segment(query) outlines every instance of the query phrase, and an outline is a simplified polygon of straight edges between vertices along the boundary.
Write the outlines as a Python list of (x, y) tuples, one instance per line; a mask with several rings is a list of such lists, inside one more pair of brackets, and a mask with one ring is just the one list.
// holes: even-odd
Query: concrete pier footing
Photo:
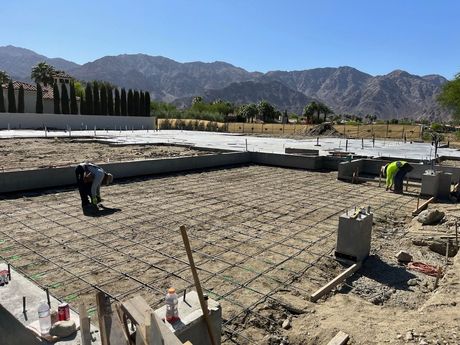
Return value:
[(339, 218), (339, 223), (337, 235), (336, 256), (357, 261), (363, 261), (369, 254), (371, 246), (371, 238), (373, 218), (373, 214), (365, 211), (364, 213), (358, 211), (358, 214), (354, 214), (354, 210), (343, 214)]
[[(180, 297), (178, 307), (180, 320), (172, 324), (166, 322), (169, 329), (183, 342), (189, 341), (193, 344), (207, 345), (211, 345), (211, 343), (204, 320), (198, 296), (194, 290), (186, 294), (185, 301), (183, 296)], [(221, 344), (222, 312), (220, 304), (212, 299), (208, 299), (208, 306), (209, 312), (208, 317), (216, 344)], [(165, 317), (166, 311), (166, 305), (154, 311), (161, 320)]]

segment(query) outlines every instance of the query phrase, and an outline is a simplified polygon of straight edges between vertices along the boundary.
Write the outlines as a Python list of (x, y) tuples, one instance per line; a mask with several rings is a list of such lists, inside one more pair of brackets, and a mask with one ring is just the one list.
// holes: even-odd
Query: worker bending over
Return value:
[(403, 193), (403, 182), (405, 177), (407, 173), (413, 170), (413, 168), (410, 164), (405, 161), (396, 161), (387, 164), (381, 168), (382, 177), (386, 177), (386, 189), (387, 191), (394, 186), (393, 192), (399, 194)]
[(96, 165), (91, 163), (80, 163), (76, 168), (75, 172), (76, 176), (77, 184), (79, 191), (83, 208), (91, 205), (97, 207), (97, 204), (101, 202), (102, 200), (100, 196), (100, 188), (101, 184), (108, 185), (113, 181), (113, 175), (104, 171), (103, 169)]

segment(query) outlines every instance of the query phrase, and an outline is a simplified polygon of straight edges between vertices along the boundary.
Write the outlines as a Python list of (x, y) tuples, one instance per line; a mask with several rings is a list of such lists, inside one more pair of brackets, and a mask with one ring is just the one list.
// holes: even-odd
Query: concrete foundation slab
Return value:
[[(1, 332), (2, 336), (1, 345), (24, 345), (24, 339), (34, 339), (30, 335), (24, 334), (23, 330), (20, 325), (32, 327), (37, 329), (38, 325), (38, 317), (37, 308), (40, 303), (47, 300), (46, 292), (13, 269), (11, 269), (11, 280), (7, 285), (0, 287), (1, 305), (10, 315), (4, 315), (5, 313), (0, 314), (0, 330), (8, 330), (5, 332)], [(60, 340), (59, 344), (80, 345), (80, 332), (78, 331), (75, 336)], [(63, 303), (50, 295), (51, 309), (57, 311), (58, 305)], [(70, 317), (79, 327), (79, 318), (78, 314), (71, 310)], [(100, 344), (99, 333), (92, 333), (96, 340), (91, 343), (95, 345)], [(33, 341), (37, 344), (50, 344), (47, 342), (38, 338)], [(23, 297), (26, 297), (26, 312), (23, 312)], [(18, 336), (8, 337), (5, 341), (3, 336), (10, 333)], [(97, 331), (97, 327), (91, 325), (92, 331)], [(6, 265), (2, 264), (0, 269), (6, 268)]]

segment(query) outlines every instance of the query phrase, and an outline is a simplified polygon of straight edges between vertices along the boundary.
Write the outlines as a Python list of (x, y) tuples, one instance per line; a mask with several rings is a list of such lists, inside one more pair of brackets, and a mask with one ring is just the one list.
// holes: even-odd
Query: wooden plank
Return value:
[[(156, 326), (154, 327), (158, 329), (159, 329), (160, 333), (164, 340), (164, 345), (182, 345), (182, 343), (176, 336), (160, 318), (154, 313), (152, 313), (151, 316), (151, 324)], [(151, 345), (156, 345), (155, 343)], [(152, 329), (154, 329), (153, 326)]]
[(109, 299), (103, 292), (98, 292), (96, 295), (96, 302), (102, 345), (128, 345), (129, 343), (127, 335), (125, 334), (123, 325), (117, 313), (113, 313), (112, 310)]
[(138, 345), (149, 345), (148, 341), (146, 338), (146, 331), (144, 323), (136, 326), (136, 331), (135, 336), (136, 334), (135, 344)]
[(106, 311), (107, 306), (106, 295), (102, 292), (98, 292), (96, 295), (96, 305), (98, 318), (101, 341), (102, 345), (110, 345), (109, 340), (108, 334), (107, 323), (105, 317), (106, 314), (107, 316), (107, 309)]
[(319, 289), (309, 297), (311, 302), (315, 302), (324, 295), (331, 291), (333, 288), (355, 273), (361, 266), (363, 264), (360, 262), (358, 262), (349, 267), (348, 269), (343, 272), (324, 286)]
[(165, 344), (165, 340), (162, 334), (160, 323), (164, 323), (160, 320), (159, 323), (155, 317), (155, 315), (152, 311), (152, 313), (146, 315), (146, 324), (148, 321), (148, 327), (146, 327), (146, 331), (148, 342), (149, 345), (163, 345)]
[(145, 324), (145, 315), (150, 312), (153, 311), (145, 300), (140, 296), (136, 296), (124, 302), (122, 302), (121, 307), (122, 309), (135, 324)]
[(209, 320), (209, 312), (206, 303), (205, 303), (201, 286), (196, 269), (190, 245), (185, 226), (181, 226), (180, 229), (184, 244), (186, 250), (190, 265), (194, 281), (201, 307), (204, 319), (208, 333), (210, 339), (211, 345), (217, 345), (213, 333)]
[(81, 344), (84, 345), (91, 345), (90, 323), (86, 307), (84, 303), (81, 303), (79, 307), (80, 328), (81, 338)]
[(428, 206), (428, 204), (435, 201), (435, 197), (432, 197), (423, 203), (412, 212), (412, 215), (415, 216), (417, 215), (424, 209)]
[(347, 343), (349, 339), (349, 335), (343, 332), (344, 331), (339, 331), (334, 338), (329, 341), (327, 345), (343, 345)]
[(121, 304), (121, 308), (133, 322), (135, 322), (137, 326), (136, 339), (136, 345), (182, 345), (182, 343), (167, 326), (154, 312), (144, 299), (140, 296), (135, 296), (135, 297)]

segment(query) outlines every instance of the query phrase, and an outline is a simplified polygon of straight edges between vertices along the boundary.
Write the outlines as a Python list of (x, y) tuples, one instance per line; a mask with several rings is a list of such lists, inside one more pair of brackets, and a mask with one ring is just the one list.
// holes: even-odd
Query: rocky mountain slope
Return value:
[(44, 61), (58, 69), (68, 71), (79, 66), (78, 64), (61, 58), (50, 58), (36, 53), (30, 50), (9, 45), (9, 46), (0, 47), (0, 69), (5, 71), (15, 80), (26, 81), (30, 81), (31, 69), (39, 62)]
[(61, 59), (50, 59), (26, 49), (9, 46), (0, 48), (0, 70), (5, 70), (15, 79), (28, 81), (31, 67), (40, 61), (46, 61), (58, 69), (62, 69), (81, 80), (105, 80), (122, 87), (149, 90), (153, 99), (188, 106), (192, 98), (199, 95), (210, 101), (217, 99), (227, 100), (238, 104), (258, 101), (264, 99), (270, 102), (281, 110), (294, 111), (300, 113), (305, 105), (313, 99), (322, 101), (339, 114), (347, 113), (361, 115), (372, 114), (384, 119), (393, 118), (447, 118), (448, 114), (437, 105), (436, 98), (447, 79), (437, 75), (417, 76), (398, 70), (379, 76), (372, 76), (351, 67), (321, 68), (299, 71), (272, 71), (267, 73), (251, 72), (224, 62), (205, 63), (201, 62), (180, 63), (164, 57), (139, 54), (109, 56), (81, 65)]

